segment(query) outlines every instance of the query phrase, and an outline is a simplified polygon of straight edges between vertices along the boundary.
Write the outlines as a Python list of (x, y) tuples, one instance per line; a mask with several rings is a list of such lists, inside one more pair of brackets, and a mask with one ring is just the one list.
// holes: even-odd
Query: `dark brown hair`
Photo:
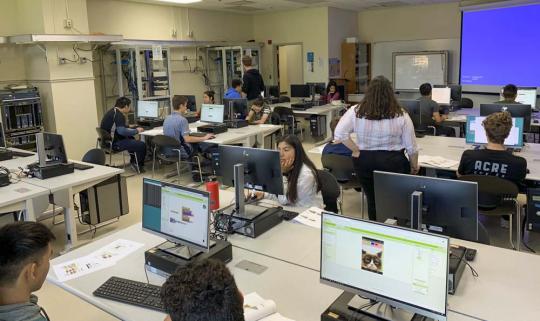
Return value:
[(512, 118), (509, 112), (498, 112), (490, 115), (485, 119), (482, 123), (489, 141), (496, 144), (504, 144), (505, 139), (507, 138), (511, 130), (512, 126)]
[(517, 95), (518, 90), (517, 86), (516, 86), (512, 84), (507, 84), (509, 85), (504, 86), (503, 91), (503, 97), (506, 99), (515, 99)]
[(208, 96), (212, 102), (213, 103), (215, 103), (215, 92), (212, 90), (208, 90), (210, 91), (205, 91), (204, 94)]
[(246, 55), (242, 57), (242, 64), (247, 67), (253, 66), (252, 65), (252, 57), (247, 55)]
[(404, 114), (403, 110), (396, 98), (390, 81), (383, 76), (378, 76), (371, 80), (363, 99), (356, 109), (356, 116), (359, 118), (365, 118), (369, 120), (378, 120), (395, 118)]
[(188, 99), (186, 96), (178, 95), (174, 95), (172, 100), (172, 104), (173, 110), (179, 110), (181, 105), (185, 105), (188, 103)]
[(295, 203), (298, 198), (298, 189), (297, 185), (302, 166), (305, 164), (312, 172), (315, 178), (317, 190), (317, 192), (321, 190), (321, 185), (316, 168), (312, 161), (310, 160), (305, 151), (302, 144), (296, 135), (286, 135), (278, 140), (278, 146), (282, 141), (293, 147), (295, 151), (295, 158), (291, 170), (288, 174), (287, 197), (290, 203)]

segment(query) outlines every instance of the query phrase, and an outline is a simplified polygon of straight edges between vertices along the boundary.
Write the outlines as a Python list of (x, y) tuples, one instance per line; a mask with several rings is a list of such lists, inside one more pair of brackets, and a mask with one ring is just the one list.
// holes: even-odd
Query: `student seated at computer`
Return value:
[(49, 261), (53, 253), (51, 243), (56, 238), (44, 224), (33, 222), (18, 222), (3, 226), (0, 230), (0, 320), (21, 321), (49, 321), (47, 314), (38, 304), (38, 298), (32, 293), (41, 289), (49, 270)]
[(242, 98), (242, 80), (240, 79), (233, 79), (231, 83), (231, 86), (227, 91), (224, 96), (225, 99), (238, 99)]
[[(361, 103), (355, 107), (351, 107), (340, 120), (336, 127), (334, 139), (343, 142), (352, 152), (354, 167), (367, 199), (368, 207), (368, 215), (370, 220), (376, 220), (376, 212), (373, 171), (382, 171), (409, 174), (418, 172), (418, 147), (416, 141), (414, 126), (410, 117), (401, 107), (395, 96), (392, 86), (389, 80), (382, 76), (378, 76), (371, 80)], [(356, 143), (349, 137), (353, 131), (356, 135)]]
[(327, 92), (326, 99), (327, 102), (330, 103), (335, 100), (338, 101), (341, 99), (339, 91), (337, 89), (337, 85), (336, 81), (332, 80), (328, 83), (326, 91)]
[(518, 102), (516, 102), (517, 94), (518, 94), (518, 90), (517, 86), (512, 84), (509, 84), (503, 87), (502, 97), (503, 95), (503, 100), (498, 101), (495, 103), (508, 104), (521, 104)]
[(264, 198), (278, 201), (282, 205), (292, 206), (305, 208), (314, 207), (323, 208), (323, 202), (321, 192), (321, 184), (318, 177), (316, 167), (308, 157), (298, 137), (292, 135), (288, 135), (281, 138), (278, 142), (278, 149), (280, 153), (281, 169), (284, 176), (284, 195), (278, 196), (266, 193), (257, 193), (257, 198)]
[(454, 128), (440, 125), (444, 121), (449, 117), (446, 115), (441, 115), (439, 109), (440, 108), (437, 102), (432, 99), (432, 87), (430, 83), (425, 83), (420, 86), (420, 92), (421, 96), (419, 99), (419, 105), (420, 111), (422, 118), (422, 126), (431, 126), (435, 127), (437, 136), (442, 136), (455, 137), (456, 135)]
[(236, 285), (234, 278), (223, 262), (215, 260), (203, 260), (194, 262), (180, 268), (167, 279), (161, 290), (162, 301), (167, 315), (164, 321), (214, 320), (219, 321), (244, 321), (243, 297)]
[(466, 150), (462, 155), (458, 170), (458, 175), (486, 175), (495, 176), (512, 181), (522, 188), (526, 176), (527, 168), (527, 162), (524, 158), (514, 155), (505, 148), (504, 141), (509, 136), (512, 126), (512, 119), (510, 113), (506, 112), (499, 112), (489, 115), (483, 122), (483, 126), (485, 130), (488, 142), (485, 148), (476, 150)]
[(265, 104), (263, 98), (259, 97), (253, 101), (249, 112), (246, 119), (250, 124), (263, 124), (269, 121), (269, 117), (271, 113), (271, 109)]
[[(130, 162), (133, 169), (137, 171), (137, 163), (138, 161), (139, 168), (138, 169), (140, 173), (144, 173), (144, 162), (146, 154), (146, 145), (144, 142), (134, 139), (134, 136), (144, 131), (142, 127), (131, 128), (127, 125), (126, 116), (130, 111), (131, 100), (126, 97), (121, 97), (116, 100), (115, 106), (104, 115), (101, 121), (100, 128), (110, 133), (113, 138), (113, 149), (119, 151), (127, 150), (130, 154)], [(136, 154), (137, 162), (133, 154), (133, 153)], [(113, 124), (115, 128), (113, 133)]]
[(207, 91), (206, 90), (203, 94), (203, 103), (206, 104), (215, 104), (215, 92), (211, 90)]
[[(344, 144), (340, 141), (335, 139), (333, 141), (327, 144), (324, 148), (322, 152), (323, 155), (328, 154), (334, 154), (339, 155), (346, 156), (350, 157), (352, 155), (352, 151)], [(332, 137), (334, 137), (335, 128), (339, 122), (340, 118), (336, 118), (331, 121), (330, 126), (332, 133)]]
[[(164, 119), (163, 130), (164, 135), (172, 137), (179, 141), (183, 140), (188, 148), (193, 149), (190, 144), (203, 142), (210, 139), (212, 139), (216, 136), (210, 133), (201, 137), (190, 136), (190, 130), (188, 122), (184, 115), (187, 111), (188, 98), (186, 96), (174, 95), (172, 102), (172, 113)], [(191, 150), (186, 151), (184, 147), (182, 149), (182, 156), (187, 157), (191, 154)], [(176, 153), (175, 151), (171, 151), (172, 154)]]

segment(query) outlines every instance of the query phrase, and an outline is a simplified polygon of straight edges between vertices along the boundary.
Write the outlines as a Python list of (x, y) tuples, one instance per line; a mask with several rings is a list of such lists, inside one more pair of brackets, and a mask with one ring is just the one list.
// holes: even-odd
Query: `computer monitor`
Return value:
[(301, 84), (292, 84), (290, 85), (291, 93), (291, 97), (298, 98), (306, 98), (310, 97), (310, 86)]
[(460, 102), (462, 98), (462, 90), (461, 85), (457, 84), (452, 84), (448, 85), (434, 85), (433, 88), (449, 88), (450, 90), (450, 98), (451, 102)]
[(280, 156), (278, 151), (262, 149), (235, 146), (219, 145), (218, 149), (219, 155), (219, 163), (216, 167), (217, 176), (221, 176), (222, 184), (229, 186), (235, 186), (234, 169), (234, 165), (241, 164), (244, 166), (244, 187), (278, 195), (283, 195), (283, 181), (280, 162)]
[(496, 104), (480, 104), (480, 116), (488, 116), (493, 113), (497, 112), (506, 111), (510, 113), (513, 118), (524, 118), (524, 131), (526, 132), (530, 131), (532, 112), (531, 106), (522, 104), (504, 104), (498, 103)]
[[(536, 108), (537, 94), (537, 88), (535, 87), (519, 87), (517, 93), (517, 95), (515, 101), (519, 103), (529, 105), (534, 109)], [(503, 91), (505, 90), (501, 89), (500, 96), (501, 100), (504, 100)]]
[(188, 100), (187, 105), (187, 109), (190, 111), (195, 112), (197, 111), (196, 100), (196, 96), (192, 95), (185, 95), (185, 98), (186, 96)]
[(251, 106), (246, 105), (248, 104), (247, 99), (243, 98), (235, 99), (223, 98), (223, 102), (225, 109), (225, 114), (224, 118), (228, 120), (241, 119), (245, 119), (248, 113), (248, 111)]
[(138, 100), (137, 103), (137, 117), (140, 118), (159, 118), (159, 102), (157, 101)]
[(45, 133), (36, 133), (36, 146), (38, 155), (39, 165), (41, 167), (43, 167), (61, 164), (66, 164), (68, 161), (66, 150), (63, 141), (62, 135), (43, 132)]
[(307, 85), (310, 86), (310, 90), (314, 96), (314, 94), (324, 95), (326, 91), (326, 84), (322, 82), (308, 82)]
[[(437, 320), (447, 320), (447, 296), (449, 261), (449, 241), (447, 237), (369, 221), (324, 212), (322, 212), (320, 282), (366, 298), (430, 318)], [(362, 308), (362, 306), (355, 306), (354, 297), (348, 305), (354, 308)], [(401, 312), (394, 309), (393, 313)]]
[(478, 188), (476, 183), (462, 181), (375, 171), (374, 176), (375, 199), (376, 207), (377, 221), (384, 222), (388, 219), (396, 220), (399, 225), (416, 229), (425, 227), (428, 231), (470, 241), (478, 241)]
[(195, 254), (191, 249), (197, 251), (208, 252), (211, 244), (209, 237), (210, 211), (210, 201), (208, 192), (169, 183), (148, 178), (143, 178), (143, 193), (142, 226), (143, 230), (155, 235), (162, 237), (171, 242), (181, 246), (179, 247), (169, 246), (169, 249), (175, 249), (173, 254), (181, 256), (192, 257), (188, 255), (182, 255), (182, 248), (191, 254)]
[(434, 87), (436, 88), (432, 88), (432, 100), (433, 100), (439, 104), (446, 105), (450, 105), (451, 99), (451, 89), (447, 87), (443, 88), (438, 88)]
[(420, 109), (420, 104), (419, 100), (408, 100), (400, 99), (399, 102), (402, 107), (406, 110), (410, 117), (413, 122), (415, 129), (419, 129), (422, 125), (422, 117)]
[(265, 97), (276, 97), (276, 98), (280, 96), (280, 93), (279, 86), (273, 85), (269, 86), (266, 86), (265, 90), (266, 92)]
[(202, 104), (201, 109), (201, 115), (200, 120), (201, 122), (214, 123), (223, 123), (224, 121), (224, 105), (206, 104)]
[[(487, 144), (488, 141), (485, 130), (482, 124), (486, 117), (482, 116), (467, 116), (466, 129), (466, 144)], [(509, 135), (505, 140), (504, 143), (505, 146), (515, 148), (519, 148), (523, 147), (523, 138), (524, 118), (512, 118), (513, 125)]]
[(0, 121), (0, 148), (6, 148), (7, 146), (6, 141), (4, 137), (4, 129), (2, 124)]

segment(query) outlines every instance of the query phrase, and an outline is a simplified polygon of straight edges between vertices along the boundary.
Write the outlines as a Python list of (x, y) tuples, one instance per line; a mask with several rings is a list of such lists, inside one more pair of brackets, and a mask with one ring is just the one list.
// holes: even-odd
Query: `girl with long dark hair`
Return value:
[(263, 198), (276, 200), (283, 205), (302, 207), (323, 207), (322, 197), (320, 192), (321, 186), (317, 173), (316, 167), (308, 157), (299, 139), (293, 135), (288, 135), (281, 138), (278, 142), (278, 149), (280, 153), (281, 168), (284, 176), (284, 195), (277, 196), (265, 193)]
[[(373, 175), (375, 170), (400, 173), (411, 173), (416, 174), (418, 170), (418, 151), (413, 123), (409, 116), (400, 105), (396, 98), (390, 81), (381, 75), (371, 80), (361, 104), (349, 109), (341, 119), (335, 130), (335, 139), (340, 141), (353, 151), (353, 157), (354, 167), (368, 201), (368, 214), (370, 220), (376, 220), (376, 212)], [(349, 137), (352, 132), (356, 135), (356, 143)]]

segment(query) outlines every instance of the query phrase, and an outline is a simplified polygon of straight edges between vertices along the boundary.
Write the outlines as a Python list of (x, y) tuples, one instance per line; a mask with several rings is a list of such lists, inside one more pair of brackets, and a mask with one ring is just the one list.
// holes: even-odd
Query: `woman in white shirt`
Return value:
[[(381, 75), (371, 80), (364, 97), (360, 104), (349, 109), (341, 119), (336, 128), (334, 140), (342, 141), (352, 152), (354, 167), (368, 201), (368, 215), (370, 220), (376, 220), (376, 211), (374, 190), (373, 171), (382, 171), (408, 174), (409, 173), (416, 174), (418, 170), (418, 151), (413, 123), (408, 115), (400, 105), (395, 97), (393, 89), (389, 80)], [(356, 135), (356, 143), (349, 137), (353, 131)]]
[(283, 205), (307, 208), (312, 207), (323, 207), (322, 197), (320, 192), (321, 186), (317, 173), (316, 167), (307, 156), (299, 139), (293, 135), (288, 135), (278, 140), (278, 149), (280, 153), (281, 168), (284, 176), (284, 195), (278, 196), (264, 193), (264, 198), (276, 200)]

